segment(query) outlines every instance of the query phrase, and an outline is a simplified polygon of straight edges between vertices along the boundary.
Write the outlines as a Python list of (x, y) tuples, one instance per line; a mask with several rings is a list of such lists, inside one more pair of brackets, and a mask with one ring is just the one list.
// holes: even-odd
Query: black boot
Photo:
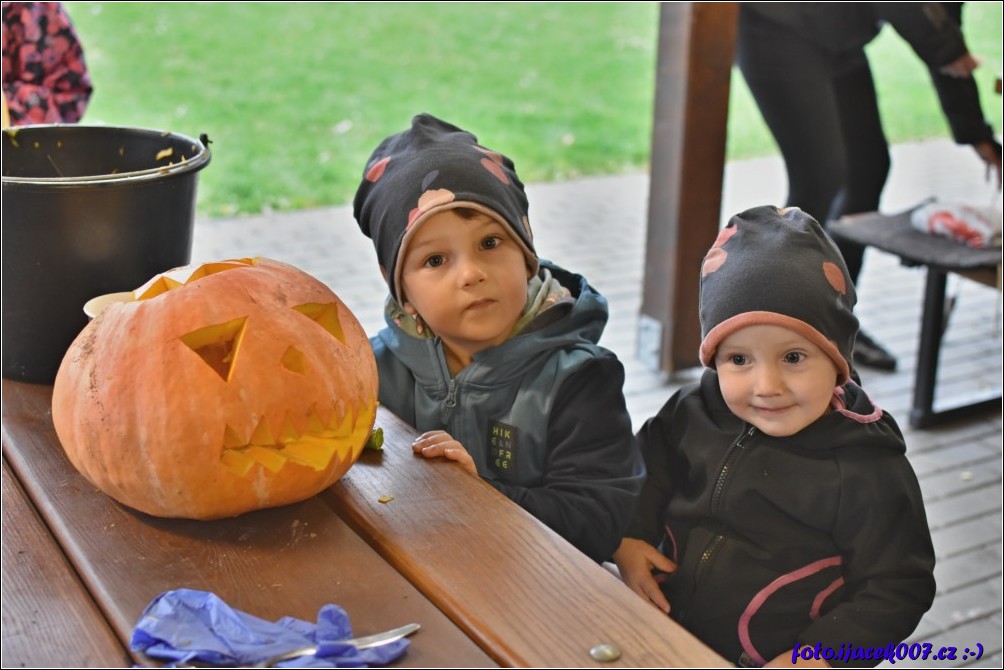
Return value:
[(892, 354), (863, 331), (859, 331), (857, 335), (853, 353), (854, 363), (860, 366), (864, 366), (887, 371), (895, 371), (897, 364), (897, 360)]

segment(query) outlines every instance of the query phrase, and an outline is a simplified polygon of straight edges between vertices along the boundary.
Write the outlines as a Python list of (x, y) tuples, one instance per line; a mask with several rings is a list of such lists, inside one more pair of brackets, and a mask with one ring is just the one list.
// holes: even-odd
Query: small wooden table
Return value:
[[(422, 624), (407, 652), (395, 665), (432, 667), (549, 666), (728, 666), (721, 657), (630, 591), (619, 580), (481, 480), (446, 461), (429, 461), (410, 453), (415, 431), (381, 408), (376, 422), (386, 433), (383, 452), (367, 452), (336, 485), (303, 503), (207, 522), (155, 518), (128, 509), (96, 490), (70, 465), (57, 440), (51, 419), (51, 386), (2, 381), (4, 478), (3, 533), (3, 665), (124, 667), (149, 661), (127, 650), (132, 629), (145, 606), (160, 592), (184, 587), (212, 591), (233, 607), (270, 621), (287, 615), (314, 622), (321, 606), (332, 601), (347, 610), (355, 634), (367, 634), (409, 622)], [(619, 661), (601, 664), (588, 655), (597, 643), (613, 643), (623, 651)]]
[(950, 239), (921, 232), (913, 228), (910, 221), (912, 209), (893, 215), (871, 213), (845, 216), (827, 228), (833, 237), (858, 243), (898, 256), (904, 265), (927, 267), (927, 273), (923, 311), (921, 320), (913, 403), (909, 419), (910, 425), (915, 428), (925, 428), (948, 421), (1001, 409), (1001, 390), (986, 398), (935, 410), (934, 404), (940, 348), (947, 321), (945, 305), (948, 273), (955, 273), (986, 285), (1000, 287), (1001, 248), (975, 249)]

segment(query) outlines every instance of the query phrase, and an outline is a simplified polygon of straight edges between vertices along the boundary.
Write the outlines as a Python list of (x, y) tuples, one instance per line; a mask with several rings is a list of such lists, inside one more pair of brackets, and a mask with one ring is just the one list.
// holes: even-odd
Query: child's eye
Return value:
[(501, 242), (501, 238), (498, 236), (492, 235), (485, 238), (482, 242), (482, 249), (493, 249), (498, 247)]
[(438, 255), (432, 255), (427, 258), (424, 264), (427, 268), (428, 267), (434, 268), (442, 266), (445, 261), (444, 256), (436, 254)]
[(786, 363), (794, 364), (798, 363), (803, 360), (804, 360), (805, 356), (802, 352), (788, 352), (783, 359)]
[(747, 363), (747, 359), (744, 355), (740, 354), (733, 354), (727, 357), (728, 362), (734, 365), (738, 366), (742, 366)]

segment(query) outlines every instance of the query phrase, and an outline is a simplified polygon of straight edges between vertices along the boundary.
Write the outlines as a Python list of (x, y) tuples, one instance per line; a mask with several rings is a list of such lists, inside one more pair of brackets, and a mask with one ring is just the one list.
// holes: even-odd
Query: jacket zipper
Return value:
[(457, 402), (456, 398), (458, 389), (458, 385), (456, 379), (454, 378), (450, 380), (448, 393), (444, 403), (445, 410), (443, 413), (443, 418), (444, 424), (448, 424), (452, 416), (453, 410), (456, 406)]
[[(750, 426), (737, 440), (731, 448), (730, 452), (717, 478), (710, 506), (713, 515), (717, 508), (726, 483), (738, 459), (744, 450), (746, 441), (754, 435), (756, 431), (755, 426)], [(717, 551), (725, 540), (725, 536), (717, 533), (714, 538), (710, 541), (703, 552), (696, 568), (693, 583), (696, 589)], [(682, 623), (686, 618), (686, 612), (679, 612), (676, 619)]]
[(745, 448), (745, 441), (755, 434), (756, 430), (755, 426), (750, 426), (743, 435), (741, 435), (733, 446), (717, 478), (711, 502), (711, 513), (716, 513), (722, 492), (736, 462), (741, 455)]

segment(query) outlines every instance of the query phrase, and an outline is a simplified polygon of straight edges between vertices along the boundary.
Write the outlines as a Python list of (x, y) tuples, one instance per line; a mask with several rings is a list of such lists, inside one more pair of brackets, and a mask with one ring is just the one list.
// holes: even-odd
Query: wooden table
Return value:
[(921, 319), (913, 399), (909, 422), (913, 428), (927, 428), (951, 421), (1000, 410), (1002, 394), (1000, 387), (980, 399), (950, 402), (948, 407), (934, 408), (941, 345), (948, 320), (946, 305), (947, 276), (950, 272), (1000, 290), (1001, 247), (972, 248), (948, 238), (922, 232), (913, 228), (911, 221), (912, 209), (892, 215), (884, 215), (877, 212), (849, 215), (831, 223), (828, 230), (835, 239), (854, 242), (898, 256), (904, 265), (926, 267), (927, 271), (923, 309)]
[[(121, 667), (149, 661), (127, 650), (132, 629), (144, 607), (160, 592), (184, 587), (211, 591), (235, 608), (271, 621), (287, 615), (314, 622), (322, 604), (337, 603), (348, 612), (355, 634), (367, 634), (412, 621), (422, 624), (408, 651), (395, 665), (432, 667), (553, 666), (727, 666), (724, 660), (630, 591), (619, 580), (482, 481), (449, 462), (428, 461), (410, 453), (414, 431), (382, 408), (376, 421), (386, 434), (383, 452), (367, 452), (335, 486), (302, 503), (211, 522), (159, 519), (127, 509), (96, 490), (71, 467), (60, 446), (51, 422), (51, 386), (2, 381), (3, 457), (3, 665)], [(589, 656), (591, 646), (612, 642), (624, 653), (618, 661), (600, 664)]]

